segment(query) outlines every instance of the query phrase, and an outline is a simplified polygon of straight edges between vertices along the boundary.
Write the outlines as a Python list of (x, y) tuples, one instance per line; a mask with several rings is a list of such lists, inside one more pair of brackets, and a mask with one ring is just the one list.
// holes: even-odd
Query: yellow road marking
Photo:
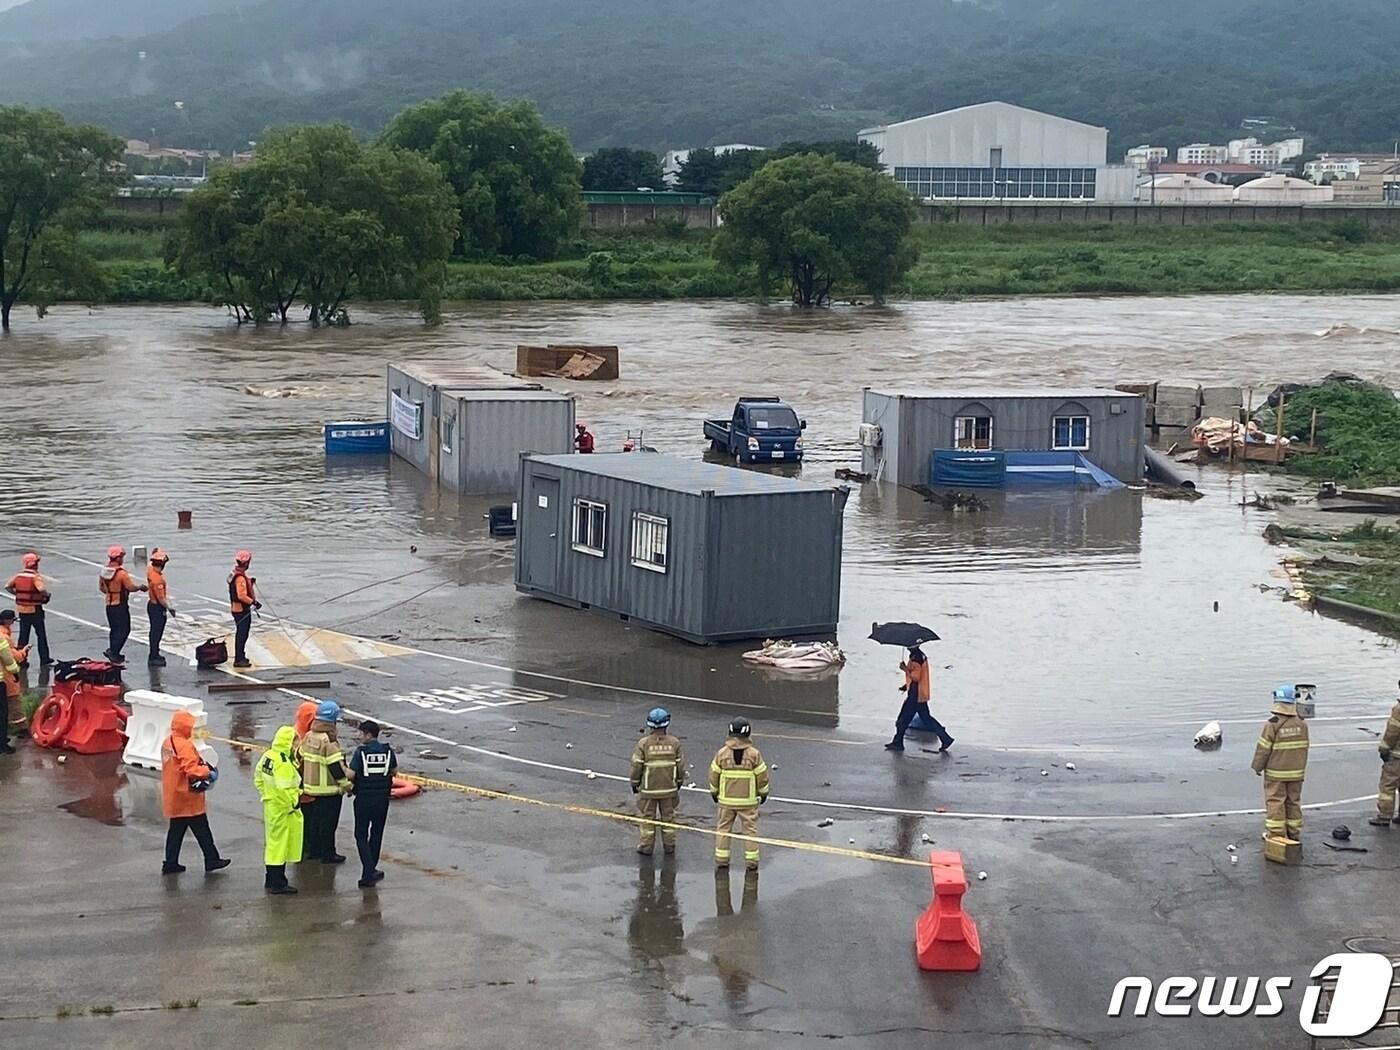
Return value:
[[(451, 791), (472, 796), (533, 806), (539, 808), (639, 826), (648, 825), (660, 829), (681, 831), (719, 838), (718, 830), (647, 818), (639, 815), (556, 802), (400, 771), (398, 776), (422, 787)], [(730, 832), (727, 837), (739, 841), (881, 863), (928, 868), (928, 861), (893, 856), (859, 849), (762, 836), (752, 836)], [(236, 740), (210, 735), (208, 739), (246, 750), (252, 750), (270, 745)]]

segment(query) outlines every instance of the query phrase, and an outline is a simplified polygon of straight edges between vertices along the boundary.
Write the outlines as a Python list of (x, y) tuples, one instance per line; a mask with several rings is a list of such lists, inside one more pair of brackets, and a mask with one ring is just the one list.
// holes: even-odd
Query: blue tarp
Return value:
[(325, 453), (330, 454), (369, 454), (388, 453), (390, 449), (389, 429), (387, 421), (343, 421), (324, 424)]
[(930, 464), (930, 484), (934, 486), (989, 487), (1035, 485), (1079, 485), (1102, 488), (1120, 488), (1124, 484), (1094, 464), (1081, 453), (1072, 451), (1004, 451), (934, 450)]
[(979, 487), (1001, 487), (1006, 484), (1006, 454), (999, 450), (935, 450), (931, 457), (930, 472), (930, 484), (934, 486)]

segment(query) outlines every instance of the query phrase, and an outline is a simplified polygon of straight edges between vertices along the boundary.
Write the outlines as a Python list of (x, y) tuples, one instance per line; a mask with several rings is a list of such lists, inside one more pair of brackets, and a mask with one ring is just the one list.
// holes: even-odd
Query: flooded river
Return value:
[[(1217, 470), (1201, 475), (1207, 498), (1195, 504), (1156, 501), (1131, 492), (996, 495), (988, 513), (954, 517), (890, 487), (859, 486), (847, 507), (842, 632), (851, 663), (837, 677), (802, 683), (770, 679), (739, 664), (739, 646), (704, 650), (607, 620), (516, 597), (511, 585), (511, 548), (485, 536), (484, 501), (440, 495), (404, 464), (328, 464), (320, 447), (324, 420), (382, 416), (387, 361), (474, 361), (509, 369), (517, 342), (595, 342), (621, 345), (623, 380), (611, 384), (568, 384), (605, 451), (639, 428), (662, 452), (701, 456), (701, 418), (728, 413), (736, 394), (782, 393), (809, 420), (807, 478), (829, 479), (835, 466), (854, 463), (862, 386), (1063, 384), (1077, 386), (1174, 379), (1267, 387), (1340, 368), (1400, 386), (1400, 297), (1237, 297), (1062, 299), (913, 304), (797, 315), (787, 308), (728, 303), (476, 304), (451, 310), (446, 325), (428, 330), (406, 313), (360, 309), (350, 331), (237, 329), (209, 308), (58, 308), (43, 323), (22, 315), (0, 349), (10, 395), (0, 421), (9, 463), (0, 551), (45, 550), (59, 608), (101, 618), (91, 569), (54, 557), (58, 551), (96, 559), (109, 542), (159, 544), (173, 550), (172, 589), (218, 595), (234, 547), (251, 546), (270, 610), (289, 618), (584, 680), (765, 705), (874, 736), (897, 706), (896, 653), (863, 640), (873, 619), (924, 619), (946, 638), (934, 648), (936, 703), (955, 734), (1008, 746), (1041, 740), (1131, 743), (1168, 723), (1260, 715), (1275, 680), (1314, 680), (1335, 711), (1375, 707), (1393, 694), (1395, 650), (1366, 631), (1313, 617), (1258, 589), (1271, 582), (1278, 555), (1258, 538), (1267, 517), (1239, 509), (1242, 481)], [(193, 510), (194, 530), (175, 533), (176, 511)], [(342, 591), (412, 573), (328, 603)]]

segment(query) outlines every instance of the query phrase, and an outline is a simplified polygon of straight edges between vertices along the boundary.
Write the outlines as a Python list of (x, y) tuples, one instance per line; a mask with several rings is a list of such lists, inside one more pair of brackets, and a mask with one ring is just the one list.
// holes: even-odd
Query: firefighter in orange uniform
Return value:
[(45, 583), (39, 571), (40, 555), (30, 551), (22, 557), (22, 570), (8, 581), (6, 589), (14, 598), (20, 625), (19, 646), (27, 649), (31, 630), (34, 634), (38, 645), (41, 666), (49, 666), (53, 663), (48, 644), (44, 608), (51, 598)]
[(248, 574), (252, 556), (248, 550), (239, 550), (235, 556), (235, 566), (228, 579), (230, 606), (235, 628), (235, 668), (247, 668), (253, 666), (246, 656), (246, 647), (250, 635), (253, 611), (261, 608), (261, 603), (257, 600), (255, 588), (256, 580)]
[(146, 591), (148, 586), (137, 584), (123, 565), (126, 552), (121, 546), (114, 545), (107, 550), (108, 564), (100, 573), (98, 584), (105, 601), (107, 621), (109, 626), (109, 648), (103, 652), (113, 663), (124, 663), (122, 650), (131, 632), (129, 596), (136, 591)]
[(170, 557), (158, 546), (149, 555), (147, 573), (148, 604), (147, 609), (150, 628), (148, 666), (165, 667), (167, 662), (161, 653), (161, 644), (168, 617), (174, 614), (174, 607), (169, 603), (168, 588), (164, 573)]

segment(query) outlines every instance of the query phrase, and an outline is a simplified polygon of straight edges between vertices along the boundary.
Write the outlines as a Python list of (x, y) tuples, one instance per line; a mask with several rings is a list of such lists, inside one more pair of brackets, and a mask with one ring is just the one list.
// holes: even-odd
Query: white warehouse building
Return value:
[(982, 199), (1131, 201), (1137, 172), (1130, 166), (1107, 164), (1108, 129), (994, 100), (860, 131), (858, 138), (875, 146), (889, 175), (920, 199)]

